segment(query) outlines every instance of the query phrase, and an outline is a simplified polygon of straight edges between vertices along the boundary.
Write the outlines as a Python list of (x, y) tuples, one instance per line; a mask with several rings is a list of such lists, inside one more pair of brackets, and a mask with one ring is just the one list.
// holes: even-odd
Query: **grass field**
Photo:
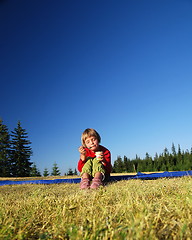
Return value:
[(130, 239), (142, 239), (146, 240), (163, 239), (181, 239), (192, 240), (192, 177), (184, 177), (180, 178), (151, 180), (136, 180), (122, 181), (110, 184), (98, 190), (79, 190), (79, 184), (28, 185), (0, 186), (0, 239), (16, 240), (23, 239), (85, 239), (90, 240), (95, 239), (115, 239), (119, 240)]

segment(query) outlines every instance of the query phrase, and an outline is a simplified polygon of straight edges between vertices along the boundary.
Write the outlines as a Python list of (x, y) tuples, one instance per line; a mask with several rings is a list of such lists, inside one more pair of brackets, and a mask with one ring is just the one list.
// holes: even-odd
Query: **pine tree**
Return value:
[(45, 177), (49, 176), (49, 173), (47, 168), (45, 168), (43, 174), (44, 178)]
[(78, 175), (77, 169), (75, 167), (74, 171), (74, 175)]
[(125, 171), (124, 164), (122, 159), (119, 155), (117, 158), (118, 159), (114, 161), (114, 165), (113, 170), (115, 173), (121, 173)]
[(149, 154), (150, 153), (146, 153), (145, 160), (144, 159), (145, 163), (145, 169), (142, 171), (149, 171), (147, 172), (153, 171), (153, 165), (154, 163), (152, 159)]
[(160, 168), (159, 163), (159, 157), (157, 153), (156, 152), (154, 159), (154, 171), (159, 171)]
[(184, 167), (183, 165), (184, 169), (185, 170), (190, 170), (191, 168), (192, 163), (191, 162), (191, 156), (188, 150), (186, 150), (186, 151), (183, 155), (183, 163)]
[(41, 175), (41, 174), (35, 163), (33, 163), (30, 174), (30, 176), (35, 177), (40, 177)]
[(32, 150), (30, 146), (31, 142), (27, 139), (29, 137), (28, 136), (25, 129), (24, 130), (21, 126), (21, 124), (19, 120), (18, 123), (17, 128), (14, 129), (14, 131), (12, 131), (12, 139), (11, 144), (12, 142), (11, 151), (11, 157), (12, 167), (11, 172), (12, 176), (17, 177), (26, 177), (30, 176), (31, 168), (32, 163), (30, 161), (30, 157), (32, 154)]
[(10, 137), (7, 126), (3, 124), (3, 122), (1, 118), (0, 120), (0, 177), (6, 177), (10, 176), (10, 142)]
[(132, 160), (134, 172), (138, 172), (139, 170), (139, 165), (142, 165), (142, 161), (140, 157), (138, 157), (137, 153), (135, 159)]
[(72, 176), (70, 175), (74, 175), (73, 171), (70, 167), (67, 173), (67, 175)]
[(134, 170), (132, 161), (125, 156), (124, 157), (124, 161), (123, 159), (124, 165), (126, 172), (133, 172)]
[(172, 143), (172, 152), (173, 156), (176, 156), (176, 151), (174, 143)]
[(60, 176), (61, 174), (59, 169), (56, 162), (55, 164), (54, 162), (51, 175), (54, 176)]
[(183, 163), (183, 155), (181, 151), (180, 145), (178, 143), (178, 147), (177, 162), (177, 170), (179, 171), (184, 170)]

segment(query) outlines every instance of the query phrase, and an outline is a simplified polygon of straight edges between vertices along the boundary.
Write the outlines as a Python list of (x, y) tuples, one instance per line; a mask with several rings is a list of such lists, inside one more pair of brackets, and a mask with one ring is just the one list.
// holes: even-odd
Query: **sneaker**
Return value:
[(97, 189), (101, 186), (103, 186), (103, 183), (101, 179), (99, 178), (94, 178), (92, 181), (92, 183), (90, 187), (92, 189)]
[(90, 180), (87, 178), (82, 178), (81, 182), (80, 183), (80, 188), (83, 189), (89, 189), (90, 185)]

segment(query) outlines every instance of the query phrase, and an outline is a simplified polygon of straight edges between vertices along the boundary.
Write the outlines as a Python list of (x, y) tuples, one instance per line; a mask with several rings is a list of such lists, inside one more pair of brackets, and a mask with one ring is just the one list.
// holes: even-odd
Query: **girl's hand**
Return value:
[(86, 155), (86, 151), (84, 147), (82, 146), (80, 146), (79, 149), (80, 154), (82, 155)]
[(82, 146), (80, 146), (79, 149), (80, 155), (80, 159), (83, 161), (87, 160), (86, 159), (86, 151), (84, 147)]

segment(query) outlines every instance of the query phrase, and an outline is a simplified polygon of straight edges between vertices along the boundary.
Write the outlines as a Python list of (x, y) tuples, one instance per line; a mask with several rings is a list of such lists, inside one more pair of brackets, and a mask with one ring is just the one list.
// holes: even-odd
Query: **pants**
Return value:
[(97, 172), (103, 173), (103, 177), (105, 174), (105, 170), (103, 164), (95, 158), (88, 158), (88, 159), (84, 165), (82, 169), (81, 176), (85, 173), (89, 174), (90, 176), (94, 177)]

